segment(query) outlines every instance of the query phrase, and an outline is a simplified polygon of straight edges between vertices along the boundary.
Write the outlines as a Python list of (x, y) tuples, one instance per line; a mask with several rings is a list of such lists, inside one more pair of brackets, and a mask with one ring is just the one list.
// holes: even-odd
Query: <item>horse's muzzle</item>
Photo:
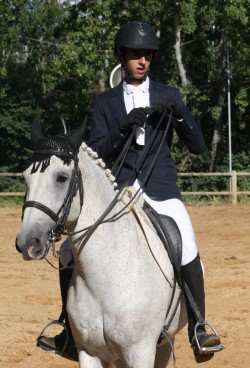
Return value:
[(27, 245), (21, 246), (18, 242), (18, 238), (16, 238), (16, 247), (17, 251), (23, 255), (23, 259), (26, 260), (38, 260), (42, 259), (46, 256), (47, 252), (47, 247), (42, 246), (41, 242), (37, 238), (33, 238), (31, 242), (30, 242), (28, 246)]
[(20, 253), (22, 253), (22, 251), (18, 245), (17, 238), (16, 239), (15, 244), (16, 250)]

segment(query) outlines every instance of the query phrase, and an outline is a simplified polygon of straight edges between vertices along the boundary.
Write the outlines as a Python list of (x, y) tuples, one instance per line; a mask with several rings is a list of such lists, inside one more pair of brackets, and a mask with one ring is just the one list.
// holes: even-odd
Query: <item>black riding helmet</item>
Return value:
[[(124, 52), (126, 48), (135, 49), (143, 49), (152, 50), (154, 55), (158, 49), (158, 40), (155, 33), (154, 29), (148, 24), (144, 22), (140, 21), (132, 21), (123, 25), (117, 32), (114, 44), (114, 51), (120, 60), (123, 67), (127, 71), (126, 66), (124, 58)], [(138, 79), (134, 78), (131, 74), (129, 74), (130, 78), (137, 81)], [(141, 79), (146, 79), (146, 76), (143, 78)]]
[(157, 51), (158, 49), (158, 40), (155, 33), (154, 29), (148, 24), (140, 21), (132, 21), (123, 25), (119, 30), (116, 35), (114, 47), (116, 52), (122, 48), (141, 49), (147, 49)]

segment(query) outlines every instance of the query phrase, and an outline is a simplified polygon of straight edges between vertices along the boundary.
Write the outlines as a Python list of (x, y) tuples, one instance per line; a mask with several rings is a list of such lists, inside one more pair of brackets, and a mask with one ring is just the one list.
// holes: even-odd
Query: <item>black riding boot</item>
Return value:
[[(45, 350), (55, 352), (61, 354), (66, 358), (73, 360), (78, 361), (78, 356), (74, 340), (72, 334), (70, 326), (67, 312), (66, 308), (67, 302), (67, 295), (70, 282), (73, 271), (73, 269), (67, 268), (65, 269), (59, 270), (59, 277), (61, 294), (62, 304), (62, 311), (58, 321), (60, 323), (64, 322), (67, 330), (63, 329), (61, 333), (53, 337), (47, 337), (43, 335), (40, 335), (37, 340), (37, 345)], [(59, 268), (62, 268), (60, 261), (59, 262)]]
[[(197, 362), (203, 362), (212, 358), (216, 351), (222, 350), (222, 346), (219, 337), (215, 332), (210, 334), (206, 332), (204, 324), (198, 325), (195, 337), (195, 327), (197, 322), (205, 322), (205, 302), (204, 281), (202, 268), (199, 255), (199, 253), (196, 258), (188, 264), (181, 267), (181, 276), (183, 281), (187, 286), (194, 302), (187, 297), (187, 293), (185, 292), (186, 307), (188, 320), (188, 332), (189, 340), (193, 349), (195, 357)], [(207, 352), (205, 348), (209, 348)]]

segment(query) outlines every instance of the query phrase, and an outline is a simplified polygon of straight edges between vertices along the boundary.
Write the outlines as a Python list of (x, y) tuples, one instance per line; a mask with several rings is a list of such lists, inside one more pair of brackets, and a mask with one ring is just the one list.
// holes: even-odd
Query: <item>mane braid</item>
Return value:
[(84, 141), (81, 146), (82, 151), (86, 152), (89, 157), (100, 167), (103, 169), (105, 175), (107, 176), (111, 183), (114, 188), (118, 187), (117, 186), (117, 183), (115, 182), (115, 178), (112, 174), (110, 169), (106, 169), (106, 165), (104, 161), (100, 158), (98, 158), (98, 154), (89, 147), (87, 145)]

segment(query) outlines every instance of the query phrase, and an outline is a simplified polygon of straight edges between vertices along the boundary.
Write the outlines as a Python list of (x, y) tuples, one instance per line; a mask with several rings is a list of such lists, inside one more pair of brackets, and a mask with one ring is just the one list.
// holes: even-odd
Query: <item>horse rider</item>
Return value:
[[(135, 132), (133, 139), (122, 165), (115, 174), (117, 183), (121, 186), (130, 177), (128, 184), (142, 191), (145, 201), (159, 214), (168, 216), (174, 219), (180, 231), (182, 240), (181, 277), (186, 283), (195, 302), (203, 321), (205, 321), (205, 299), (203, 271), (193, 229), (189, 215), (183, 203), (180, 191), (177, 185), (177, 170), (171, 155), (172, 138), (174, 130), (179, 138), (192, 154), (202, 154), (207, 148), (200, 128), (193, 119), (181, 97), (178, 89), (157, 82), (149, 77), (149, 70), (158, 50), (158, 41), (154, 29), (147, 23), (140, 21), (133, 21), (125, 24), (119, 29), (116, 35), (114, 45), (114, 51), (124, 70), (124, 78), (119, 85), (96, 96), (94, 104), (93, 117), (93, 123), (88, 144), (105, 162), (115, 162), (127, 141), (133, 128)], [(197, 316), (192, 307), (189, 298), (185, 297), (188, 320), (188, 337), (197, 362), (202, 362), (211, 359), (215, 352), (222, 349), (220, 339), (213, 329), (212, 333), (206, 332), (206, 324), (201, 323), (197, 325)], [(67, 291), (72, 271), (67, 269), (60, 271), (60, 278), (63, 306), (63, 314), (69, 333), (69, 351), (75, 345), (71, 334), (66, 311)], [(53, 350), (61, 350), (65, 342), (65, 330), (59, 335), (52, 337), (40, 336), (38, 346)], [(152, 142), (147, 155), (138, 170), (133, 170), (136, 162), (140, 159), (144, 148), (164, 112), (165, 115)], [(153, 168), (148, 178), (144, 180), (159, 147), (161, 147)], [(148, 114), (147, 106), (154, 106), (153, 113)], [(167, 136), (161, 140), (169, 121)], [(202, 354), (200, 349), (209, 348)]]

